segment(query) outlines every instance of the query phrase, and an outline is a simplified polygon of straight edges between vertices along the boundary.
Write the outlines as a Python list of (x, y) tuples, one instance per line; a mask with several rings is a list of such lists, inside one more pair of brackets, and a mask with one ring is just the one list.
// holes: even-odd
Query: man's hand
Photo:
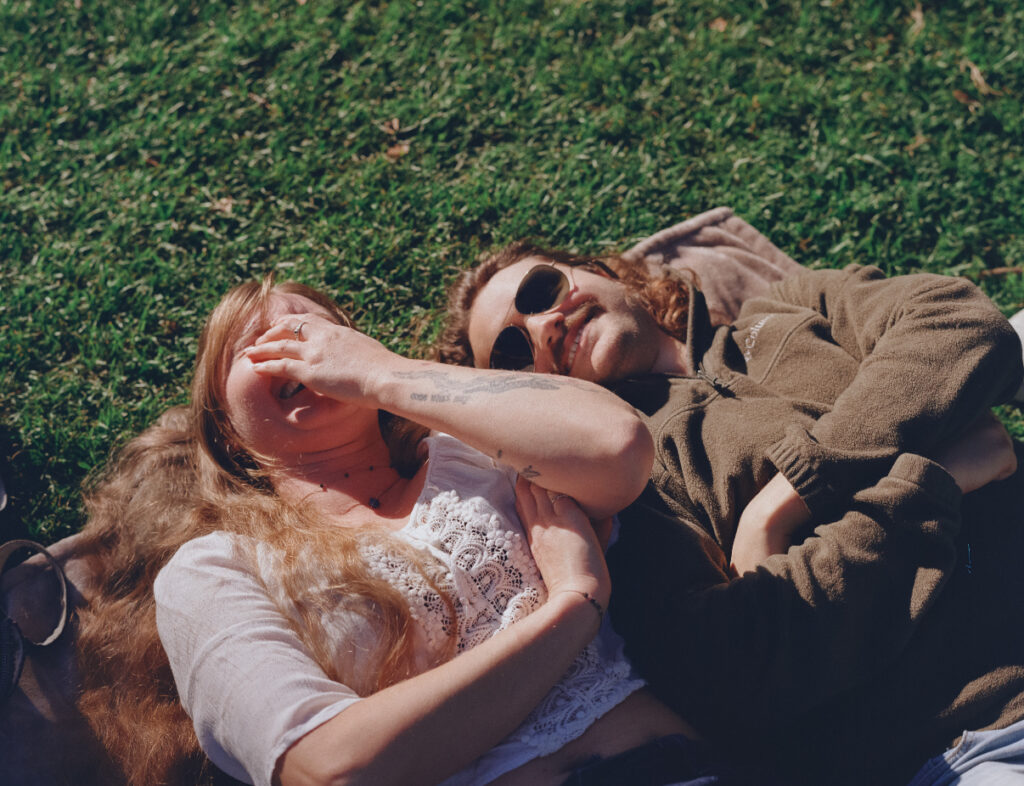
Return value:
[(988, 412), (978, 418), (956, 439), (941, 447), (933, 458), (951, 474), (965, 494), (978, 489), (991, 482), (1006, 479), (1016, 471), (1017, 463), (1012, 440), (1004, 426), (992, 413)]
[(790, 482), (781, 474), (776, 474), (746, 506), (739, 521), (731, 555), (732, 566), (738, 575), (751, 570), (769, 556), (788, 550), (794, 532), (810, 518), (810, 511)]

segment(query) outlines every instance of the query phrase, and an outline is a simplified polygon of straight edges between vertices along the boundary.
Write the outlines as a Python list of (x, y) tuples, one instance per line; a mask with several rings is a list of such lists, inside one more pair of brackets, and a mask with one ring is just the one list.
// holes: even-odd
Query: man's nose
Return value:
[(524, 325), (532, 341), (535, 355), (534, 360), (535, 371), (546, 373), (557, 372), (557, 359), (555, 355), (565, 333), (564, 320), (564, 315), (559, 308), (555, 308), (538, 314), (528, 315), (524, 318)]

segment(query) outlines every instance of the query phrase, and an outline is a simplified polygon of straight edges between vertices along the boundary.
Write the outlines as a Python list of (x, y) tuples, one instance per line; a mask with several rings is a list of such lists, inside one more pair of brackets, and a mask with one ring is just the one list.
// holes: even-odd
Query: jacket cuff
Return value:
[(954, 479), (945, 468), (931, 460), (915, 454), (904, 453), (899, 456), (888, 474), (889, 478), (907, 481), (920, 487), (937, 501), (951, 510), (958, 510), (962, 500), (962, 492)]
[(813, 515), (824, 513), (835, 498), (835, 492), (820, 473), (820, 461), (807, 449), (813, 441), (809, 434), (803, 428), (790, 428), (784, 437), (768, 449), (767, 457), (777, 469), (793, 486)]

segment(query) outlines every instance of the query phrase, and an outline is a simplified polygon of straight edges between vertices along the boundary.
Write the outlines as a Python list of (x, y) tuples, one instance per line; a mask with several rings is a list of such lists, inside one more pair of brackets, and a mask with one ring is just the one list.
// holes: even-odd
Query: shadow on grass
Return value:
[[(0, 542), (17, 538), (33, 539), (47, 545), (75, 532), (81, 526), (80, 498), (65, 497), (59, 506), (59, 513), (55, 518), (44, 520), (39, 517), (40, 501), (53, 496), (55, 483), (62, 486), (70, 480), (54, 478), (52, 465), (35, 457), (34, 452), (26, 449), (17, 431), (0, 424), (0, 473), (6, 493), (6, 504), (0, 512)], [(71, 479), (70, 488), (76, 488), (76, 482)]]

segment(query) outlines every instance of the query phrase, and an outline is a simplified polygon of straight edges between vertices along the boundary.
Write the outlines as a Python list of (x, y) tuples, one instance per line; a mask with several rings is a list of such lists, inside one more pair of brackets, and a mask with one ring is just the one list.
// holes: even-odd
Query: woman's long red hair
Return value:
[[(229, 348), (255, 313), (265, 319), (268, 299), (278, 292), (299, 294), (328, 309), (343, 324), (351, 324), (332, 300), (301, 284), (246, 283), (228, 293), (211, 314), (201, 336), (190, 408), (174, 407), (119, 452), (85, 496), (89, 520), (82, 532), (83, 552), (89, 554), (99, 583), (88, 605), (79, 612), (76, 648), (81, 687), (79, 706), (109, 758), (108, 782), (140, 784), (214, 784), (235, 782), (208, 763), (180, 701), (157, 630), (153, 586), (156, 575), (184, 542), (219, 529), (245, 536), (241, 543), (263, 542), (285, 555), (281, 584), (289, 601), (282, 610), (328, 675), (366, 695), (411, 675), (424, 665), (413, 650), (413, 623), (406, 597), (368, 569), (360, 550), (371, 541), (418, 565), (451, 614), (448, 596), (431, 577), (439, 574), (417, 554), (382, 533), (334, 527), (308, 508), (286, 504), (271, 488), (257, 460), (242, 449), (225, 414), (220, 386)], [(339, 672), (321, 625), (319, 609), (340, 597), (361, 598), (356, 604), (375, 624), (378, 635), (375, 672), (358, 684)], [(384, 431), (396, 469), (409, 476), (420, 463), (419, 444), (426, 429), (401, 419), (384, 417)], [(333, 580), (328, 598), (311, 587), (311, 577), (329, 572)], [(426, 666), (452, 656), (452, 643)], [(241, 557), (255, 560), (252, 548), (242, 547)]]

